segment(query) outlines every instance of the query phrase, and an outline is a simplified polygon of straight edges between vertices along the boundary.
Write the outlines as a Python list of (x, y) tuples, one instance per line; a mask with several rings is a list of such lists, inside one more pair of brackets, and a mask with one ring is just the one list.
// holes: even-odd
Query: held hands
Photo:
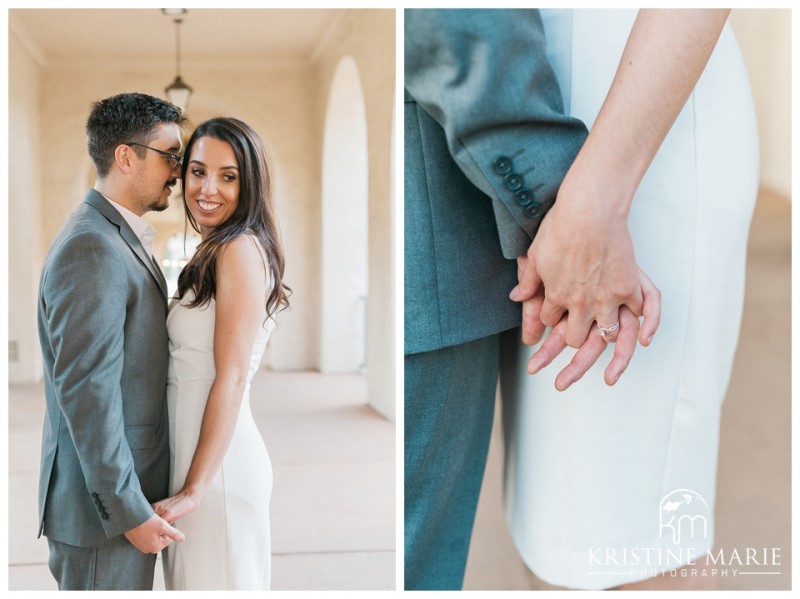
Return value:
[[(730, 10), (682, 11), (642, 10), (637, 17), (612, 84), (588, 136), (560, 186), (555, 205), (547, 214), (525, 259), (520, 266), (520, 285), (511, 293), (511, 300), (535, 303), (523, 309), (527, 329), (522, 332), (525, 341), (541, 336), (543, 329), (532, 321), (537, 313), (542, 324), (555, 327), (557, 339), (542, 346), (545, 351), (529, 365), (529, 371), (538, 369), (567, 345), (578, 349), (573, 375), (589, 367), (580, 360), (596, 360), (598, 346), (590, 331), (593, 322), (608, 329), (619, 320), (619, 344), (615, 349), (615, 357), (606, 373), (606, 382), (612, 385), (626, 365), (635, 346), (627, 335), (636, 326), (630, 316), (645, 316), (638, 333), (639, 342), (648, 346), (660, 320), (660, 293), (636, 265), (626, 221), (634, 194), (660, 146), (696, 84), (716, 44)], [(565, 375), (567, 368), (561, 382), (566, 385), (577, 378)], [(542, 284), (547, 293), (536, 296)], [(607, 334), (605, 340), (612, 341), (618, 338)], [(584, 351), (587, 342), (595, 349)]]
[(172, 523), (197, 509), (200, 504), (200, 498), (194, 493), (183, 489), (175, 495), (153, 504), (154, 511), (162, 518), (168, 522)]
[[(594, 321), (607, 328), (616, 323), (619, 305), (626, 305), (637, 315), (643, 314), (644, 294), (658, 291), (636, 264), (632, 241), (624, 219), (606, 212), (568, 205), (561, 205), (557, 202), (543, 221), (537, 234), (526, 255), (518, 258), (518, 272), (519, 284), (510, 294), (513, 301), (524, 301), (533, 297), (542, 285), (547, 291), (542, 304), (539, 317), (543, 325), (554, 327), (567, 313), (566, 342), (570, 347), (579, 348), (585, 339), (587, 331)], [(644, 332), (654, 333), (657, 323), (655, 327), (645, 326)], [(641, 341), (645, 345), (648, 341), (643, 332)]]
[[(637, 335), (640, 329), (639, 319), (626, 305), (619, 308), (619, 327), (615, 344), (614, 356), (604, 372), (604, 381), (610, 386), (614, 385), (628, 366), (636, 347)], [(584, 375), (594, 364), (606, 348), (608, 342), (597, 333), (596, 329), (591, 329), (571, 361), (556, 377), (555, 386), (559, 391), (565, 390)], [(567, 346), (565, 339), (568, 318), (564, 316), (529, 360), (526, 371), (530, 374), (535, 374), (553, 361)]]
[(152, 517), (140, 525), (124, 533), (126, 537), (137, 549), (143, 553), (151, 553), (156, 554), (166, 547), (172, 542), (182, 542), (185, 538), (183, 534), (155, 513)]
[[(637, 338), (643, 346), (649, 345), (658, 326), (661, 312), (660, 292), (635, 262), (632, 243), (624, 218), (609, 218), (605, 221), (605, 215), (573, 210), (568, 205), (559, 212), (558, 202), (545, 218), (527, 254), (518, 258), (518, 286), (509, 294), (512, 300), (522, 302), (522, 341), (529, 345), (537, 343), (544, 334), (546, 326), (552, 326), (553, 330), (528, 363), (528, 373), (534, 374), (547, 365), (569, 345), (578, 349), (569, 365), (558, 374), (555, 383), (557, 389), (563, 391), (585, 374), (605, 349), (607, 342), (616, 342), (614, 357), (606, 369), (604, 379), (608, 385), (614, 385), (628, 365), (636, 347)], [(618, 328), (601, 337), (595, 324), (608, 328), (619, 322)], [(638, 315), (643, 315), (644, 319), (640, 326)]]

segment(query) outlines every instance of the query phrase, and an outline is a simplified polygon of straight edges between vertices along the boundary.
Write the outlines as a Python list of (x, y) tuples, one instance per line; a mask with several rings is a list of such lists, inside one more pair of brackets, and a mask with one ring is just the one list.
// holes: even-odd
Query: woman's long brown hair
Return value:
[(265, 251), (272, 287), (266, 301), (267, 318), (272, 317), (280, 310), (288, 306), (288, 296), (291, 291), (283, 282), (284, 256), (272, 201), (270, 177), (265, 151), (260, 137), (249, 125), (235, 118), (217, 117), (206, 121), (199, 125), (188, 141), (182, 171), (185, 214), (193, 229), (199, 233), (200, 229), (188, 208), (185, 194), (188, 165), (195, 142), (202, 137), (211, 137), (229, 144), (234, 152), (240, 175), (240, 187), (237, 207), (229, 219), (219, 225), (199, 244), (195, 253), (178, 277), (178, 295), (181, 299), (189, 289), (193, 290), (195, 298), (188, 306), (193, 307), (205, 305), (216, 295), (216, 262), (224, 246), (241, 235), (251, 234), (256, 237)]

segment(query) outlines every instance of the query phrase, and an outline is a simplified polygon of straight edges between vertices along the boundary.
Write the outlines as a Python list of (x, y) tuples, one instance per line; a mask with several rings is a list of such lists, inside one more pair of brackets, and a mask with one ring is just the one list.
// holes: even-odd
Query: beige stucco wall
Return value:
[(9, 86), (9, 121), (8, 240), (9, 264), (8, 307), (9, 311), (8, 326), (9, 340), (16, 344), (16, 359), (10, 354), (8, 375), (11, 382), (40, 379), (42, 375), (42, 363), (36, 323), (36, 296), (43, 255), (41, 250), (40, 203), (40, 149), (39, 138), (40, 124), (38, 104), (41, 77), (39, 63), (14, 35), (9, 35), (8, 77), (14, 84)]
[(320, 258), (322, 271), (321, 292), (318, 299), (321, 324), (319, 331), (319, 366), (321, 372), (329, 373), (358, 371), (366, 364), (366, 306), (368, 278), (368, 156), (367, 123), (361, 79), (356, 61), (347, 55), (339, 61), (331, 85), (326, 109), (322, 160), (321, 253)]
[(761, 183), (764, 188), (790, 199), (791, 195), (791, 169), (792, 165), (791, 148), (791, 11), (787, 9), (734, 9), (731, 13), (730, 21), (741, 47), (751, 84), (757, 116), (761, 154)]
[[(267, 362), (275, 369), (316, 369), (318, 364), (322, 144), (326, 103), (332, 75), (341, 56), (352, 54), (359, 66), (365, 97), (370, 154), (369, 195), (369, 249), (370, 311), (369, 378), (370, 402), (387, 416), (394, 417), (393, 337), (380, 334), (394, 331), (394, 272), (390, 248), (393, 222), (390, 207), (390, 152), (394, 81), (394, 10), (345, 11), (311, 60), (279, 63), (254, 60), (210, 65), (183, 60), (183, 77), (195, 89), (187, 114), (194, 125), (209, 117), (220, 115), (236, 116), (250, 123), (263, 137), (271, 160), (274, 191), (287, 260), (285, 280), (293, 289), (291, 309), (281, 313), (269, 345)], [(42, 256), (65, 220), (93, 183), (94, 173), (86, 152), (84, 124), (93, 101), (124, 91), (138, 91), (158, 96), (174, 75), (173, 64), (66, 64), (56, 61), (38, 66), (24, 46), (12, 42), (10, 48), (10, 88), (9, 107), (12, 118), (11, 139), (25, 139), (31, 145), (15, 151), (10, 166), (11, 216), (16, 236), (10, 240), (10, 256), (34, 248), (28, 261), (11, 260), (14, 297), (10, 302), (10, 338), (23, 340), (38, 357), (38, 341), (35, 335), (35, 299)], [(183, 228), (179, 197), (173, 197), (173, 206), (167, 213), (147, 215), (157, 227), (156, 253), (159, 258), (166, 238)], [(41, 378), (41, 366), (27, 356), (25, 371), (10, 375), (13, 382)], [(38, 197), (42, 197), (40, 211), (29, 208)]]
[[(388, 417), (394, 417), (395, 403), (395, 276), (393, 265), (394, 256), (392, 249), (395, 220), (391, 200), (393, 185), (391, 148), (395, 89), (395, 11), (374, 9), (348, 12), (340, 22), (338, 32), (317, 62), (317, 80), (319, 89), (328, 90), (337, 66), (342, 57), (351, 56), (358, 65), (365, 98), (369, 160), (369, 242), (367, 340), (368, 356), (368, 395), (373, 406)], [(327, 94), (317, 96), (316, 119), (318, 145), (317, 156), (322, 154), (322, 137)], [(321, 181), (321, 170), (314, 179)]]

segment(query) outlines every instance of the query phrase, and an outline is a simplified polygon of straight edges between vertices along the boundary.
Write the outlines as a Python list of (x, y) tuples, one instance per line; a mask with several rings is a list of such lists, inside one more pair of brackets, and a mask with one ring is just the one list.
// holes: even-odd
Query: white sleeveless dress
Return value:
[[(637, 261), (662, 292), (662, 321), (650, 348), (638, 347), (630, 365), (614, 388), (605, 386), (602, 373), (613, 355), (610, 347), (586, 375), (563, 394), (553, 388), (556, 373), (568, 363), (575, 351), (568, 348), (554, 363), (533, 377), (525, 374), (525, 365), (533, 350), (514, 340), (508, 345), (501, 376), (506, 446), (506, 514), (515, 544), (532, 572), (550, 584), (595, 590), (644, 579), (691, 562), (712, 549), (716, 470), (721, 406), (729, 380), (741, 320), (747, 238), (758, 185), (758, 142), (749, 84), (736, 41), (727, 25), (702, 77), (645, 176), (635, 198), (629, 220)], [(544, 10), (543, 15), (550, 56), (564, 92), (567, 111), (591, 127), (610, 86), (637, 10)]]
[[(274, 322), (270, 318), (266, 327), (259, 330), (252, 349), (248, 377), (235, 430), (220, 470), (205, 494), (198, 509), (174, 523), (185, 535), (185, 542), (172, 544), (164, 551), (164, 574), (166, 590), (268, 590), (270, 585), (271, 563), (269, 504), (272, 486), (272, 468), (266, 448), (252, 416), (249, 398), (250, 383), (259, 366)], [(169, 413), (171, 461), (170, 494), (176, 494), (182, 487), (196, 447), (208, 394), (215, 375), (214, 352), (215, 300), (204, 307), (190, 308), (186, 306), (193, 298), (191, 291), (180, 302), (174, 299), (171, 304), (167, 321), (170, 351), (167, 392)]]

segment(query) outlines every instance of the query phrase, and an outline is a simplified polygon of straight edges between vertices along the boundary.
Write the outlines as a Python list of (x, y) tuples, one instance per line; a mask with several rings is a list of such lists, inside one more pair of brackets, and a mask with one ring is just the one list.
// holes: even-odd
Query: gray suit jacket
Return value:
[(104, 547), (121, 541), (120, 534), (141, 524), (154, 514), (149, 503), (165, 498), (168, 492), (169, 456), (166, 386), (168, 352), (166, 287), (162, 276), (123, 217), (97, 192), (90, 189), (83, 203), (75, 210), (54, 241), (45, 260), (40, 282), (38, 314), (39, 336), (43, 353), (47, 411), (44, 423), (39, 494), (40, 534), (71, 545)]
[(546, 56), (546, 42), (538, 10), (406, 9), (405, 14), (405, 256), (405, 354), (428, 351), (473, 340), (520, 324), (520, 308), (507, 298), (516, 281), (516, 257), (526, 252), (546, 211), (553, 205), (560, 183), (588, 133), (581, 122), (565, 115), (557, 80)]

